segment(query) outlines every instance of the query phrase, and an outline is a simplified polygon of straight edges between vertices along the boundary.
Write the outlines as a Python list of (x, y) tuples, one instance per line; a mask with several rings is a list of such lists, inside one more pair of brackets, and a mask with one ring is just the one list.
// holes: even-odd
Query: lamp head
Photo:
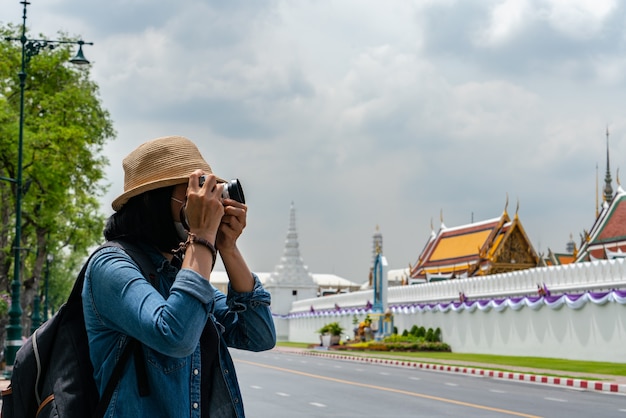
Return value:
[(70, 60), (71, 63), (79, 65), (85, 65), (90, 63), (85, 57), (82, 49), (82, 45), (85, 43), (82, 41), (78, 41), (79, 47), (78, 51), (75, 56), (71, 59)]

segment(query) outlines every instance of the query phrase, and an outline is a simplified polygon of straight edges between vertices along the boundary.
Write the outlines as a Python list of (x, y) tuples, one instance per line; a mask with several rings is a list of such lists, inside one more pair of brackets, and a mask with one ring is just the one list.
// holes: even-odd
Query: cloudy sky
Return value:
[[(53, 0), (29, 5), (28, 23), (33, 33), (55, 38), (59, 30), (95, 43), (84, 51), (93, 64), (91, 76), (100, 87), (103, 106), (110, 111), (118, 136), (108, 144), (110, 190), (102, 210), (110, 214), (110, 201), (122, 191), (121, 159), (144, 140), (177, 133), (195, 140), (216, 173), (225, 178), (240, 177), (249, 206), (249, 223), (240, 244), (253, 270), (271, 272), (282, 256), (291, 202), (295, 204), (301, 254), (311, 273), (334, 273), (358, 282), (366, 281), (372, 255), (372, 236), (378, 226), (384, 238), (384, 252), (392, 269), (414, 264), (432, 229), (440, 227), (440, 213), (447, 227), (501, 216), (508, 196), (511, 216), (519, 201), (519, 216), (537, 251), (563, 251), (571, 233), (578, 242), (579, 234), (593, 224), (596, 206), (596, 172), (602, 184), (606, 167), (606, 128), (610, 129), (611, 175), (626, 162), (626, 117), (623, 106), (626, 93), (626, 3), (615, 0), (423, 0), (294, 1), (254, 0), (111, 0), (104, 2)], [(20, 23), (22, 5), (16, 0), (3, 0), (1, 21)]]

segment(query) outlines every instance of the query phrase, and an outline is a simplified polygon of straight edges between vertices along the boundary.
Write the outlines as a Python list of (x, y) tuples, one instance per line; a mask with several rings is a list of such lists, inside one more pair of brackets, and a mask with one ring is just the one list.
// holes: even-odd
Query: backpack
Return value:
[[(67, 301), (49, 320), (39, 327), (17, 352), (9, 387), (2, 394), (2, 405), (1, 418), (38, 418), (49, 417), (74, 418), (103, 417), (111, 398), (131, 354), (135, 355), (135, 363), (140, 395), (145, 396), (149, 393), (142, 346), (138, 341), (130, 337), (100, 399), (93, 375), (94, 370), (90, 360), (87, 334), (84, 319), (81, 296), (86, 268), (91, 256), (83, 266)], [(121, 241), (109, 241), (99, 248), (114, 246), (124, 249), (139, 267), (146, 277), (152, 279), (155, 275), (155, 269), (148, 256), (133, 244)]]

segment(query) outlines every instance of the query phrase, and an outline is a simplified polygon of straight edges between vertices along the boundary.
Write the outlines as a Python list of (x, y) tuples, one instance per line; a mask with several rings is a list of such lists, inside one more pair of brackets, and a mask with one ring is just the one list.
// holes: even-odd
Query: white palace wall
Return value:
[[(441, 329), (443, 339), (456, 352), (549, 357), (626, 363), (626, 291), (619, 289), (626, 289), (626, 265), (623, 259), (618, 259), (526, 270), (512, 273), (407, 286), (388, 288), (388, 305), (394, 316), (394, 324), (400, 332), (415, 325)], [(289, 315), (275, 316), (276, 323), (287, 321), (290, 341), (319, 343), (319, 336), (316, 331), (328, 322), (339, 321), (346, 331), (344, 336), (352, 336), (353, 317), (362, 320), (368, 312), (366, 305), (373, 300), (373, 290), (295, 301)], [(552, 296), (538, 298), (537, 284), (545, 284)], [(463, 292), (469, 300), (464, 305), (458, 302), (459, 292)]]
[(478, 310), (457, 312), (450, 310), (446, 312), (425, 312), (410, 314), (397, 314), (393, 317), (399, 330), (410, 329), (414, 323), (427, 328), (441, 328), (443, 340), (450, 345), (455, 352), (524, 356), (548, 357), (585, 360), (620, 362), (626, 363), (626, 351), (624, 347), (626, 340), (626, 306), (614, 302), (601, 305), (589, 303), (582, 309), (576, 310), (565, 306), (555, 309), (544, 306), (537, 310), (526, 307), (517, 310), (507, 309), (501, 312), (493, 310), (486, 312)]

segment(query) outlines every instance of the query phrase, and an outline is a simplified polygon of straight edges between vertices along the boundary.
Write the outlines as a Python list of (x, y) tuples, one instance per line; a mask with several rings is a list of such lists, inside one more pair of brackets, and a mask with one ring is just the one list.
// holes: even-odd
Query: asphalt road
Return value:
[(382, 417), (387, 418), (420, 417), (513, 417), (626, 418), (626, 396), (545, 385), (494, 379), (484, 377), (337, 360), (275, 351), (252, 353), (233, 350), (247, 417), (254, 418), (337, 417)]

